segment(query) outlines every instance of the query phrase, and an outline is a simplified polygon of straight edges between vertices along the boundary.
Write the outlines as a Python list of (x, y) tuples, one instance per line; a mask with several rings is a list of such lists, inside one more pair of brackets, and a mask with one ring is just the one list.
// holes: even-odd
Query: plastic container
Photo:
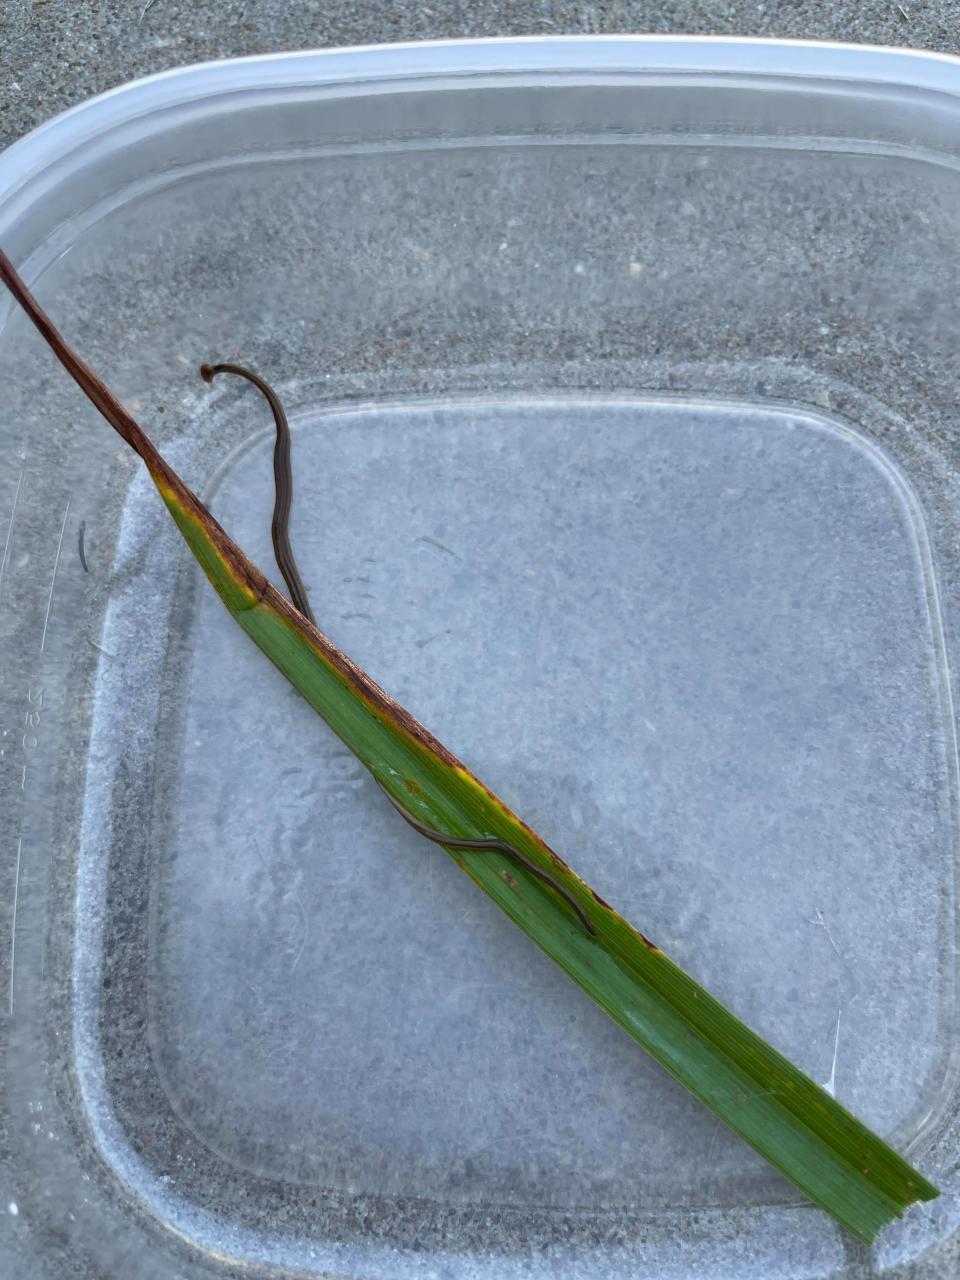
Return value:
[[(254, 391), (237, 380), (199, 381), (201, 360), (240, 358), (274, 381), (294, 418), (294, 541), (321, 625), (663, 948), (920, 1165), (944, 1194), (887, 1231), (873, 1251), (870, 1274), (948, 1276), (958, 1237), (956, 928), (957, 770), (951, 679), (959, 631), (960, 62), (918, 53), (761, 42), (622, 38), (483, 42), (276, 56), (188, 68), (116, 90), (49, 123), (0, 157), (0, 239), (61, 327), (264, 569), (270, 570), (270, 419)], [(430, 1277), (819, 1277), (864, 1274), (865, 1255), (627, 1040), (443, 859), (396, 820), (360, 770), (229, 621), (192, 565), (145, 475), (0, 297), (0, 635), (0, 975), (4, 1125), (0, 1139), (0, 1273), (23, 1278)]]

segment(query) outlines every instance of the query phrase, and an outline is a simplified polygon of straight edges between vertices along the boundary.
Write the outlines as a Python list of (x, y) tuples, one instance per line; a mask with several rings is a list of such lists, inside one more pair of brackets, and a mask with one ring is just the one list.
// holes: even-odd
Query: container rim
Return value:
[(107, 131), (136, 117), (219, 94), (313, 85), (330, 87), (375, 82), (386, 84), (440, 77), (468, 78), (474, 75), (690, 74), (819, 79), (923, 90), (960, 97), (960, 56), (894, 47), (753, 37), (624, 34), (531, 36), (412, 42), (270, 53), (202, 62), (169, 69), (121, 84), (57, 114), (0, 152), (0, 207), (38, 173)]

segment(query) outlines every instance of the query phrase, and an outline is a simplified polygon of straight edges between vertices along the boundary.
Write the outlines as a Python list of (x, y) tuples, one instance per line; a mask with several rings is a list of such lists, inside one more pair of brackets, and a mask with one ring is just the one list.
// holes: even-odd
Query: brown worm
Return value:
[[(278, 396), (261, 377), (241, 366), (228, 363), (210, 365), (205, 363), (200, 368), (201, 376), (209, 383), (217, 373), (228, 372), (246, 378), (262, 392), (271, 407), (276, 425), (276, 440), (274, 454), (275, 502), (272, 529), (275, 557), (294, 604), (311, 622), (315, 621), (293, 554), (289, 538), (288, 526), (292, 497), (292, 472), (290, 434), (286, 416)], [(555, 891), (573, 911), (589, 934), (595, 936), (597, 930), (576, 898), (552, 876), (510, 844), (498, 839), (460, 839), (435, 831), (419, 821), (400, 803), (378, 779), (374, 778), (379, 788), (403, 819), (424, 838), (449, 848), (476, 851), (498, 852), (512, 859)]]
[(275, 504), (271, 530), (276, 561), (285, 581), (292, 601), (301, 614), (315, 622), (304, 586), (298, 570), (289, 538), (288, 527), (292, 498), (291, 444), (289, 426), (280, 399), (266, 381), (250, 370), (232, 363), (204, 364), (200, 366), (200, 373), (206, 382), (212, 382), (214, 376), (223, 372), (235, 374), (248, 380), (260, 390), (267, 400), (273, 413), (276, 430), (274, 458)]
[(497, 839), (465, 839), (455, 838), (433, 830), (413, 817), (378, 780), (374, 779), (390, 803), (411, 827), (428, 840), (451, 848), (469, 850), (499, 852), (513, 859), (535, 876), (548, 885), (563, 898), (579, 918), (587, 932), (595, 936), (597, 930), (576, 898), (553, 877), (508, 843)]

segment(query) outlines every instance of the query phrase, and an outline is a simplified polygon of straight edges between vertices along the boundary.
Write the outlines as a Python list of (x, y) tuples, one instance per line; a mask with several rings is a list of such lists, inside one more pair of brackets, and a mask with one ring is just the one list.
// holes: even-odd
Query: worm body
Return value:
[(415, 818), (393, 796), (378, 779), (374, 779), (391, 804), (410, 826), (426, 839), (451, 848), (468, 850), (498, 852), (512, 858), (532, 874), (548, 885), (565, 900), (578, 917), (588, 933), (595, 936), (597, 931), (579, 902), (554, 878), (509, 843), (496, 839), (466, 839), (456, 838), (433, 830)]
[[(292, 471), (290, 431), (280, 399), (266, 381), (246, 368), (232, 363), (205, 364), (200, 367), (201, 376), (209, 383), (219, 373), (226, 372), (238, 375), (253, 383), (267, 399), (273, 413), (276, 427), (276, 440), (274, 454), (275, 503), (272, 524), (272, 534), (275, 557), (294, 604), (301, 614), (315, 622), (304, 585), (298, 571), (289, 538), (288, 525), (292, 500)], [(460, 839), (434, 830), (419, 821), (375, 778), (377, 784), (390, 803), (410, 826), (426, 839), (448, 848), (499, 853), (512, 859), (559, 895), (576, 915), (587, 932), (595, 937), (597, 930), (576, 898), (552, 876), (509, 843), (498, 839)]]
[(288, 525), (292, 501), (291, 441), (287, 418), (279, 398), (267, 382), (250, 370), (232, 363), (220, 363), (215, 365), (203, 364), (200, 369), (201, 376), (209, 383), (218, 373), (231, 373), (243, 377), (257, 387), (268, 401), (275, 420), (276, 434), (274, 454), (275, 503), (271, 529), (275, 558), (296, 609), (312, 622), (315, 622), (304, 586), (297, 567), (289, 537)]

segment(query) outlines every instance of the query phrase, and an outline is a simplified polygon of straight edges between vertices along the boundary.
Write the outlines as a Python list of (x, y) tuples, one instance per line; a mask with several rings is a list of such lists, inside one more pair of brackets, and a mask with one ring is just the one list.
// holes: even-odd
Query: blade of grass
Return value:
[(723, 1121), (862, 1242), (869, 1242), (912, 1202), (937, 1197), (937, 1189), (831, 1096), (743, 1023), (607, 904), (460, 762), (273, 588), (159, 454), (144, 432), (105, 385), (66, 344), (0, 250), (0, 277), (84, 393), (143, 461), (186, 542), (231, 615), (396, 800), (416, 820), (455, 839), (500, 839), (559, 884), (580, 906), (595, 933), (589, 932), (550, 886), (506, 856), (447, 846), (447, 852), (474, 882), (602, 1008)]

